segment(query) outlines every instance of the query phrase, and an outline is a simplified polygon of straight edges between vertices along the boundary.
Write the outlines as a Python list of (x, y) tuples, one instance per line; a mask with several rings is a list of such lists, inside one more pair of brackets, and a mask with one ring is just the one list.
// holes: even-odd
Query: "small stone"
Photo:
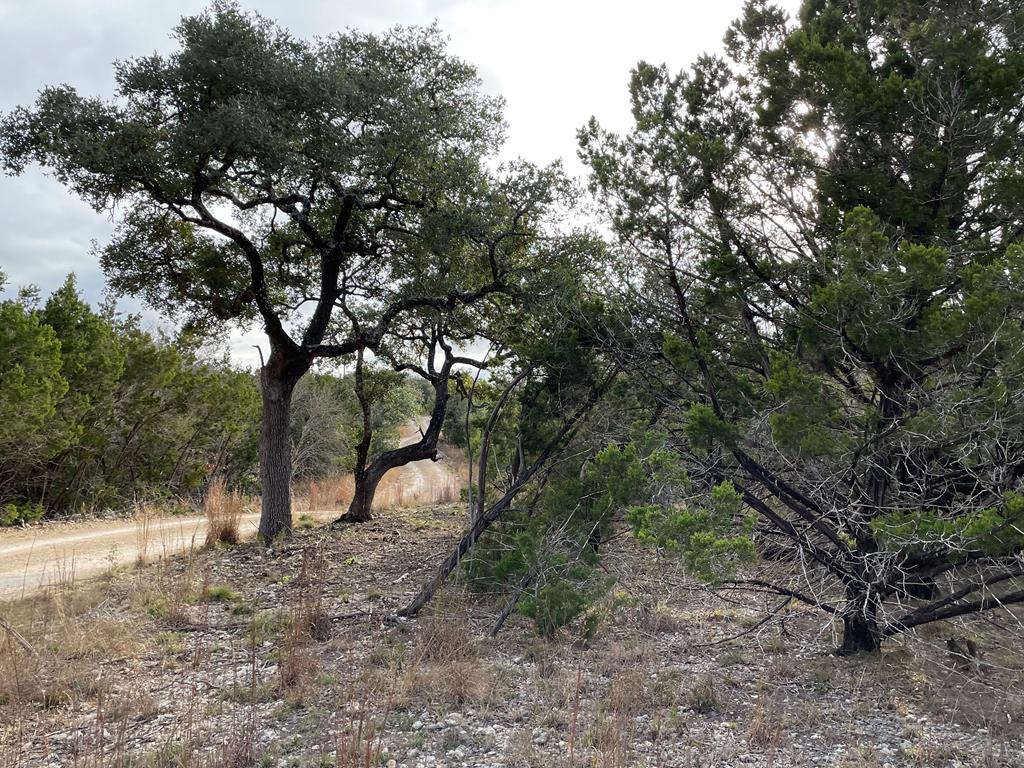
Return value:
[(416, 720), (412, 725), (412, 730), (417, 731), (421, 730), (424, 726), (423, 722), (419, 720)]

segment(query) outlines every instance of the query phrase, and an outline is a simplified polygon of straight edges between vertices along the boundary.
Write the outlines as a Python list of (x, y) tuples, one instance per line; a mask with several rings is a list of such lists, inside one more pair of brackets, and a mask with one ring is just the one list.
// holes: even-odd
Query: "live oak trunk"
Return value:
[(360, 523), (372, 520), (372, 505), (378, 485), (388, 471), (416, 461), (428, 459), (437, 461), (437, 448), (449, 401), (449, 377), (453, 360), (448, 360), (431, 382), (434, 389), (434, 403), (427, 427), (417, 442), (386, 451), (370, 459), (369, 455), (372, 439), (370, 403), (365, 394), (361, 358), (357, 363), (355, 378), (356, 393), (361, 405), (363, 421), (363, 435), (356, 449), (356, 461), (353, 471), (355, 490), (349, 509), (336, 523)]
[(348, 512), (335, 522), (360, 523), (369, 521), (372, 516), (372, 505), (377, 486), (385, 471), (375, 472), (375, 467), (369, 464), (369, 453), (373, 437), (371, 404), (366, 391), (364, 371), (364, 358), (361, 350), (357, 356), (357, 360), (354, 376), (354, 389), (361, 409), (362, 433), (360, 441), (356, 447), (356, 461), (353, 469), (354, 485), (354, 495)]
[(354, 495), (345, 518), (348, 522), (356, 523), (369, 521), (372, 517), (372, 506), (376, 491), (384, 472), (372, 467), (354, 474), (355, 486)]
[(284, 362), (273, 354), (260, 373), (262, 400), (262, 419), (260, 447), (261, 499), (260, 539), (267, 544), (292, 531), (291, 490), (292, 468), (290, 432), (290, 417), (291, 399), (296, 383), (309, 366), (307, 361)]

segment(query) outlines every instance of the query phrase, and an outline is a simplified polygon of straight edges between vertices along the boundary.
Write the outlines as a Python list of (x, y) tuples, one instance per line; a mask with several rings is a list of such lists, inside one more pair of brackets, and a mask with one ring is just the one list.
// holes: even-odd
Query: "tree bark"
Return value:
[(279, 359), (273, 352), (270, 359), (261, 370), (260, 375), (263, 410), (260, 441), (261, 511), (259, 538), (268, 545), (280, 536), (289, 534), (292, 529), (291, 491), (292, 469), (290, 433), (290, 411), (292, 394), (296, 383), (309, 366), (308, 361), (294, 361), (290, 364)]
[(882, 635), (877, 619), (877, 600), (865, 595), (860, 595), (851, 600), (847, 610), (843, 616), (843, 632), (842, 643), (837, 652), (840, 655), (851, 655), (865, 652), (874, 653), (880, 650)]
[(347, 512), (341, 519), (345, 522), (354, 523), (366, 522), (372, 519), (372, 505), (378, 485), (386, 471), (376, 466), (376, 460), (373, 465), (354, 474), (354, 495)]

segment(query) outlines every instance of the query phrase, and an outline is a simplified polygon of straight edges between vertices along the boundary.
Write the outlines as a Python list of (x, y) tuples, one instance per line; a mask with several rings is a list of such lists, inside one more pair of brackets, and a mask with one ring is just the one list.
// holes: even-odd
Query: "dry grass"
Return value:
[(354, 495), (354, 482), (351, 475), (343, 475), (310, 481), (303, 494), (300, 490), (299, 495), (304, 495), (306, 500), (306, 510), (311, 511), (318, 511), (341, 510), (348, 507)]
[(40, 596), (4, 605), (7, 620), (29, 644), (33, 652), (16, 642), (10, 634), (0, 630), (0, 722), (14, 723), (33, 708), (51, 709), (79, 704), (109, 691), (113, 681), (102, 665), (103, 657), (129, 656), (137, 652), (141, 646), (133, 627), (127, 623), (98, 615), (96, 609), (103, 599), (103, 585), (93, 585), (70, 592), (56, 589)]
[[(835, 765), (882, 765), (871, 750), (853, 751), (861, 735), (835, 728), (852, 714), (898, 721), (950, 701), (922, 649), (873, 661), (809, 656), (798, 632), (787, 637), (788, 655), (748, 637), (727, 646), (700, 647), (699, 641), (721, 637), (716, 600), (666, 593), (649, 576), (635, 591), (646, 598), (629, 604), (588, 643), (549, 642), (513, 624), (495, 641), (482, 638), (496, 605), (451, 584), (421, 619), (396, 624), (380, 619), (406, 600), (424, 553), (448, 544), (462, 519), (450, 509), (381, 514), (375, 524), (347, 529), (341, 534), (299, 533), (274, 553), (247, 547), (205, 549), (145, 568), (123, 569), (109, 582), (62, 587), (37, 600), (0, 609), (40, 652), (38, 661), (0, 636), (0, 768), (72, 763), (83, 768), (251, 768), (257, 764), (370, 768), (413, 748), (446, 761), (454, 746), (463, 747), (470, 762), (489, 750), (488, 764), (534, 768), (653, 765), (663, 768), (737, 763), (740, 755), (759, 765), (811, 765), (802, 747), (810, 730), (820, 733)], [(969, 761), (979, 750), (933, 738), (931, 719), (900, 753), (896, 763), (934, 768), (958, 759), (965, 765), (1017, 765)], [(1011, 679), (997, 668), (990, 679), (952, 680), (963, 700), (970, 685), (1003, 707), (1010, 694), (992, 695), (992, 683)], [(1004, 742), (993, 711), (983, 715), (998, 750)], [(474, 726), (497, 721), (507, 726), (493, 736), (481, 737)], [(840, 692), (851, 699), (839, 714), (831, 703)]]
[(194, 550), (189, 550), (177, 561), (161, 563), (139, 571), (132, 575), (131, 581), (127, 583), (125, 595), (130, 605), (137, 610), (169, 627), (188, 627), (194, 624), (189, 610), (201, 597), (207, 585), (203, 585), (199, 576), (197, 558)]
[(621, 715), (613, 712), (600, 712), (591, 727), (589, 735), (590, 743), (596, 753), (596, 760), (593, 764), (605, 768), (626, 768), (632, 765), (630, 745), (630, 729), (628, 719)]
[(136, 567), (142, 567), (155, 560), (161, 560), (178, 551), (177, 541), (170, 541), (168, 536), (173, 536), (175, 532), (160, 523), (170, 517), (182, 514), (191, 515), (195, 513), (194, 505), (179, 499), (177, 500), (136, 500), (133, 506), (132, 518), (135, 524), (136, 534)]
[(657, 651), (648, 637), (635, 637), (628, 640), (614, 639), (603, 651), (598, 661), (598, 668), (607, 675), (613, 676), (623, 669), (642, 669), (651, 666), (658, 657)]
[(443, 459), (449, 469), (448, 481), (438, 491), (439, 499), (437, 503), (442, 504), (456, 503), (460, 501), (467, 486), (468, 476), (468, 462), (462, 453), (453, 448), (447, 448)]
[(766, 702), (760, 700), (751, 713), (747, 733), (747, 743), (752, 749), (760, 751), (769, 751), (778, 748), (781, 744), (783, 732), (783, 726), (778, 717), (774, 699), (770, 699)]
[(258, 756), (257, 739), (258, 729), (256, 711), (252, 705), (242, 711), (241, 715), (233, 722), (225, 740), (214, 752), (211, 759), (204, 760), (200, 754), (197, 768), (249, 768), (256, 765)]
[(607, 704), (612, 711), (623, 716), (632, 717), (650, 708), (653, 688), (650, 684), (648, 675), (643, 670), (624, 670), (613, 679), (609, 690)]
[(457, 610), (449, 612), (439, 612), (426, 616), (420, 620), (414, 643), (405, 653), (396, 656), (384, 673), (395, 679), (394, 698), (395, 707), (409, 708), (423, 704), (457, 709), (468, 705), (484, 706), (494, 702), (499, 686), (499, 680), (493, 668), (481, 657), (467, 613)]
[(336, 735), (334, 746), (336, 768), (374, 768), (382, 764), (384, 726), (388, 715), (388, 708), (384, 707), (381, 711), (375, 711), (375, 699), (366, 695), (353, 699), (354, 703), (346, 714), (337, 716), (335, 729)]
[[(448, 449), (439, 461), (447, 470), (439, 473), (431, 472), (424, 473), (424, 482), (411, 482), (408, 474), (409, 470), (397, 469), (386, 474), (379, 484), (374, 498), (373, 509), (379, 510), (404, 509), (454, 503), (459, 501), (466, 482), (467, 464), (460, 454)], [(349, 506), (354, 495), (354, 481), (351, 473), (311, 481), (296, 488), (296, 496), (304, 499), (306, 511), (341, 511)]]
[(446, 664), (475, 659), (478, 653), (467, 613), (460, 611), (439, 611), (425, 617), (420, 622), (413, 651), (413, 657), (417, 663), (425, 662)]
[(537, 768), (544, 765), (543, 758), (538, 748), (534, 745), (529, 728), (518, 728), (510, 734), (505, 749), (503, 767), (508, 768)]
[(154, 520), (160, 516), (160, 510), (148, 503), (142, 502), (136, 502), (133, 517), (136, 527), (136, 536), (137, 554), (136, 563), (139, 567), (146, 565), (149, 559), (149, 552), (152, 541), (152, 525)]
[(237, 491), (228, 491), (224, 478), (215, 478), (210, 485), (203, 506), (203, 513), (208, 523), (206, 542), (207, 547), (218, 544), (237, 544), (240, 539), (240, 524), (244, 509), (244, 500)]
[(373, 506), (375, 510), (398, 509), (448, 504), (459, 501), (464, 482), (457, 476), (446, 474), (441, 478), (432, 478), (421, 484), (410, 485), (400, 473), (391, 472), (382, 479), (378, 487)]
[(326, 562), (320, 549), (309, 547), (303, 550), (300, 570), (292, 596), (285, 630), (279, 646), (278, 677), (279, 690), (292, 702), (302, 702), (308, 697), (317, 665), (313, 645), (328, 640), (331, 634), (331, 621), (324, 607), (324, 597), (326, 574)]

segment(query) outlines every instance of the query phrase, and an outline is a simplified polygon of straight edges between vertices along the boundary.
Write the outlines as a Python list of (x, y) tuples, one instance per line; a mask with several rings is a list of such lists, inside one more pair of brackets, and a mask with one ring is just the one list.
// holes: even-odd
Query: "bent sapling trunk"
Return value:
[[(571, 440), (578, 426), (586, 417), (608, 389), (618, 373), (618, 369), (613, 366), (605, 379), (591, 390), (590, 394), (574, 413), (565, 420), (559, 430), (544, 447), (535, 460), (521, 471), (509, 489), (490, 507), (477, 507), (480, 511), (454, 548), (441, 564), (435, 574), (407, 606), (397, 612), (400, 617), (416, 616), (433, 597), (487, 529), (499, 519), (534, 476), (559, 456)], [(482, 499), (485, 486), (481, 481), (478, 491)], [(517, 376), (510, 388), (518, 385), (522, 378)], [(495, 407), (502, 405), (508, 399), (503, 397)]]

